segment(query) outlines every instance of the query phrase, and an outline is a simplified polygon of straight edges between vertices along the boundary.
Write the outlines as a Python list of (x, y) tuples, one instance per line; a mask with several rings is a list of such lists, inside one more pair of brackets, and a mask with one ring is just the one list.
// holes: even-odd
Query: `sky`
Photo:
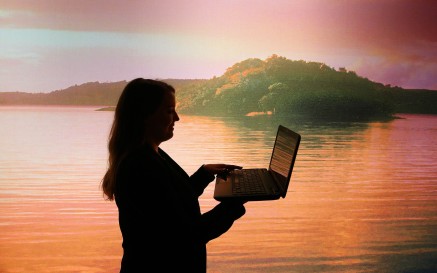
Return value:
[(50, 92), (89, 82), (103, 82), (128, 81), (137, 77), (161, 79), (206, 79), (222, 75), (228, 67), (249, 58), (258, 58), (264, 60), (274, 54), (293, 60), (323, 63), (336, 69), (345, 68), (373, 81), (408, 88), (437, 90), (437, 1), (433, 0), (198, 0), (35, 0), (0, 0), (0, 92), (12, 91), (31, 92)]

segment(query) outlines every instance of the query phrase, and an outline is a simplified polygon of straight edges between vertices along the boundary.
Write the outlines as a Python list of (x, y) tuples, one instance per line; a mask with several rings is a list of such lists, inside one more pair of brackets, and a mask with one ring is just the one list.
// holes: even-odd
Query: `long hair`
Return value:
[(109, 200), (114, 200), (116, 185), (117, 169), (124, 158), (131, 152), (144, 145), (145, 125), (146, 119), (156, 111), (164, 99), (164, 95), (168, 92), (175, 92), (175, 89), (170, 85), (164, 82), (150, 79), (137, 78), (128, 83), (123, 90), (118, 101), (114, 114), (114, 118), (110, 132), (108, 142), (109, 159), (108, 160), (108, 168), (102, 180), (101, 185), (104, 195)]

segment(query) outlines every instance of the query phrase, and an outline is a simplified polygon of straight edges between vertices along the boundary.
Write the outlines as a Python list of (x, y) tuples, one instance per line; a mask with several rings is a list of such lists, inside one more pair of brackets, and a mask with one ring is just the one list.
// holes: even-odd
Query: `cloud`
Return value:
[[(15, 70), (16, 78), (35, 69), (53, 72), (53, 59), (55, 55), (59, 64), (75, 61), (89, 67), (89, 74), (74, 79), (78, 84), (93, 77), (109, 81), (114, 77), (126, 77), (144, 71), (143, 66), (151, 67), (149, 72), (162, 78), (181, 76), (193, 78), (207, 78), (223, 73), (227, 67), (247, 58), (267, 58), (274, 53), (292, 59), (322, 62), (334, 67), (345, 67), (371, 79), (394, 85), (424, 87), (435, 86), (436, 78), (432, 71), (435, 67), (437, 52), (437, 30), (436, 1), (420, 0), (381, 0), (377, 1), (361, 0), (348, 1), (338, 0), (278, 0), (267, 2), (260, 0), (215, 1), (211, 0), (135, 0), (129, 1), (107, 0), (66, 0), (12, 1), (0, 0), (0, 41), (0, 56), (7, 59), (24, 58), (21, 62), (30, 66)], [(18, 82), (1, 76), (2, 85), (12, 86)], [(60, 81), (66, 82), (72, 76), (56, 74)], [(116, 70), (111, 67), (119, 67), (118, 73), (102, 73), (101, 70)], [(40, 67), (33, 66), (35, 60), (39, 61)], [(105, 60), (112, 66), (105, 65)]]
[(405, 88), (424, 88), (437, 90), (437, 42), (423, 41), (412, 41), (408, 44), (387, 45), (380, 47), (374, 46), (369, 51), (368, 55), (358, 58), (356, 62), (350, 65), (349, 69), (355, 71), (360, 75), (367, 77), (372, 80), (383, 83), (399, 86)]
[(400, 87), (414, 89), (420, 87), (437, 90), (436, 78), (437, 64), (435, 63), (421, 62), (403, 62), (395, 61), (392, 59), (364, 58), (355, 64), (357, 66), (350, 70), (356, 71), (359, 75), (366, 77), (373, 81)]

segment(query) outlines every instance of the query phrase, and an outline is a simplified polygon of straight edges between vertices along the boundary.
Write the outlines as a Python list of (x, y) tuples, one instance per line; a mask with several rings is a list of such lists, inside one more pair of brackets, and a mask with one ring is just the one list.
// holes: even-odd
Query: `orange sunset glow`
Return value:
[[(126, 83), (138, 77), (162, 80), (176, 87), (176, 106), (161, 104), (151, 118), (158, 121), (165, 109), (177, 110), (180, 120), (173, 124), (174, 136), (160, 145), (190, 176), (204, 164), (225, 163), (248, 168), (268, 168), (278, 127), (282, 125), (300, 134), (301, 140), (286, 196), (277, 200), (245, 202), (246, 213), (223, 234), (207, 242), (207, 273), (330, 273), (345, 272), (362, 273), (437, 272), (437, 113), (435, 109), (437, 89), (437, 0), (104, 0), (0, 0), (0, 273), (119, 273), (124, 250), (117, 203), (105, 199), (101, 184), (109, 163), (108, 138), (114, 118), (114, 107)], [(216, 180), (212, 180), (199, 198), (200, 211), (205, 214), (220, 202), (213, 197)], [(170, 224), (171, 228), (158, 239), (178, 230), (200, 231), (213, 225), (201, 220), (202, 226)], [(157, 199), (166, 194), (169, 187), (181, 188), (174, 182), (153, 192), (146, 190), (134, 196)], [(145, 229), (165, 218), (148, 211), (138, 217)], [(150, 175), (137, 183), (169, 182)], [(144, 246), (144, 257), (154, 250), (147, 242)], [(166, 254), (169, 263), (174, 263), (174, 256)], [(144, 263), (144, 271), (156, 271)], [(138, 182), (127, 181), (127, 188)], [(149, 140), (148, 130), (143, 139)], [(159, 202), (152, 209), (164, 204)]]

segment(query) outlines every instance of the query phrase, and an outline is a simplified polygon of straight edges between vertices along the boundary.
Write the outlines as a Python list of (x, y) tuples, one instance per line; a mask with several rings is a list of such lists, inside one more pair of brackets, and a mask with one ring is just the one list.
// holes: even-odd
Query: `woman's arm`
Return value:
[(202, 194), (204, 190), (209, 184), (211, 182), (215, 179), (215, 175), (220, 174), (226, 174), (233, 170), (238, 169), (242, 169), (242, 167), (240, 166), (228, 164), (204, 164), (190, 177), (191, 183), (198, 197)]

